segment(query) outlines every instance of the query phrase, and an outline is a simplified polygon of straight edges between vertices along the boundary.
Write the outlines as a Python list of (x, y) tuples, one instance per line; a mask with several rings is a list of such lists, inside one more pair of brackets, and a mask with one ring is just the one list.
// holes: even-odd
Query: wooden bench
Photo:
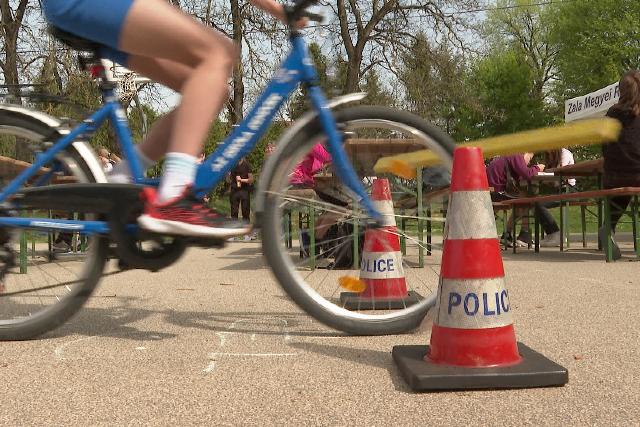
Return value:
[[(0, 156), (0, 177), (5, 178), (10, 178), (12, 179), (17, 176), (25, 170), (31, 167), (31, 163), (4, 156)], [(71, 176), (64, 176), (60, 173), (58, 173), (53, 176), (52, 183), (71, 183), (76, 181), (75, 177)], [(35, 176), (38, 177), (50, 172), (50, 168), (42, 168), (36, 172)]]
[[(511, 206), (514, 216), (517, 207), (531, 206), (537, 203), (560, 202), (560, 218), (561, 236), (564, 236), (563, 223), (563, 211), (562, 207), (567, 203), (585, 207), (592, 203), (587, 200), (591, 199), (596, 200), (600, 203), (604, 200), (604, 217), (601, 222), (604, 227), (605, 233), (607, 237), (605, 244), (605, 253), (607, 262), (612, 261), (612, 251), (610, 219), (610, 198), (618, 196), (633, 196), (632, 211), (632, 217), (634, 248), (638, 256), (640, 256), (640, 242), (638, 241), (637, 224), (638, 195), (640, 195), (640, 187), (622, 187), (611, 189), (585, 191), (580, 192), (541, 196), (519, 198), (501, 202)], [(539, 252), (539, 225), (536, 217), (535, 226), (535, 251)], [(564, 239), (560, 239), (560, 250), (564, 251)], [(583, 231), (583, 243), (585, 233)]]

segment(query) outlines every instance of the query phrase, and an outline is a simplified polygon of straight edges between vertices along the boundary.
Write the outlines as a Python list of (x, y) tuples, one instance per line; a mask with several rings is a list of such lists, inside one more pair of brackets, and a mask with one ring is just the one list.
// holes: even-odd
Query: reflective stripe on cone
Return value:
[(373, 181), (372, 197), (375, 208), (383, 215), (383, 227), (366, 229), (365, 233), (362, 257), (360, 265), (360, 277), (368, 286), (360, 296), (374, 299), (403, 298), (408, 295), (402, 262), (402, 255), (400, 251), (400, 244), (388, 179), (377, 179)]
[(479, 149), (455, 150), (448, 215), (445, 227), (443, 255), (437, 301), (437, 310), (432, 331), (430, 351), (426, 358), (435, 363), (455, 366), (478, 367), (492, 367), (518, 363), (521, 359), (518, 353), (508, 295), (504, 282), (504, 271), (482, 155)]

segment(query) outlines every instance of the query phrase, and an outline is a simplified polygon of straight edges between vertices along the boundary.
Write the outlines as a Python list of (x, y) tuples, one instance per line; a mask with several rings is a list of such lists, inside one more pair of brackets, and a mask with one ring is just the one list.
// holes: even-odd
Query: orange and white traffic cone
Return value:
[(360, 268), (360, 280), (367, 286), (362, 293), (343, 292), (340, 297), (341, 303), (346, 309), (367, 310), (401, 309), (418, 301), (423, 298), (413, 291), (407, 291), (399, 239), (388, 179), (377, 179), (373, 181), (371, 198), (376, 208), (383, 216), (381, 227), (367, 229), (365, 233)]
[(520, 388), (564, 385), (568, 380), (567, 370), (522, 344), (516, 342), (508, 293), (505, 287), (504, 271), (481, 149), (474, 146), (455, 149), (448, 213), (445, 228), (441, 273), (430, 346), (395, 346), (392, 352), (394, 360), (412, 389), (416, 391), (491, 388)]

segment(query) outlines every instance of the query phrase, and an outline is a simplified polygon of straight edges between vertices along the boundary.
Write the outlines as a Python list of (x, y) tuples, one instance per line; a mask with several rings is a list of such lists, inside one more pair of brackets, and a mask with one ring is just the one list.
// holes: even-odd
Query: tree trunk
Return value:
[(362, 64), (362, 50), (358, 50), (359, 46), (356, 45), (353, 55), (348, 58), (347, 73), (347, 77), (343, 91), (343, 94), (353, 93), (359, 91), (360, 83), (360, 72)]
[(18, 62), (17, 42), (28, 0), (20, 0), (14, 12), (11, 9), (9, 0), (0, 0), (0, 12), (1, 18), (0, 35), (3, 40), (3, 46), (5, 54), (4, 60), (0, 60), (0, 68), (2, 68), (5, 84), (8, 84), (8, 93), (15, 98), (12, 102), (21, 103), (19, 83)]
[[(3, 40), (3, 47), (5, 52), (5, 56), (4, 60), (0, 60), (0, 68), (2, 68), (5, 84), (8, 84), (8, 92), (11, 97), (11, 102), (20, 104), (22, 103), (21, 90), (18, 85), (20, 81), (18, 69), (18, 55), (17, 46), (18, 36), (21, 29), (25, 11), (27, 6), (28, 0), (20, 0), (14, 12), (11, 8), (9, 0), (0, 0), (0, 8), (1, 20), (0, 35)], [(15, 158), (21, 160), (28, 162), (32, 162), (32, 152), (26, 141), (20, 138), (16, 138), (15, 143)]]
[[(239, 59), (233, 71), (232, 83), (233, 85), (233, 95), (228, 104), (229, 119), (232, 124), (238, 124), (243, 118), (244, 94), (245, 90), (243, 82), (243, 72), (242, 61)], [(232, 18), (233, 30), (232, 38), (238, 50), (238, 54), (241, 59), (242, 56), (242, 44), (243, 34), (241, 10), (239, 0), (230, 0)]]

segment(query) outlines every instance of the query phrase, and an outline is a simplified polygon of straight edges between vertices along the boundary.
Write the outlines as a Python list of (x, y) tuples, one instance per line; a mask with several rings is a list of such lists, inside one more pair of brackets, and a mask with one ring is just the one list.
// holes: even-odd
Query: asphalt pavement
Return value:
[(179, 263), (157, 274), (138, 270), (118, 272), (114, 261), (88, 305), (65, 326), (35, 341), (0, 343), (0, 425), (467, 425), (639, 425), (640, 416), (639, 367), (640, 315), (640, 264), (628, 257), (617, 263), (605, 264), (601, 253), (574, 249), (561, 255), (557, 249), (503, 255), (517, 339), (570, 370), (567, 386), (554, 388), (414, 393), (407, 386), (394, 364), (390, 353), (393, 345), (428, 344), (431, 326), (429, 318), (412, 334), (378, 337), (349, 337), (319, 324), (290, 302), (273, 278), (263, 260), (258, 242), (237, 242), (223, 249), (191, 249)]

